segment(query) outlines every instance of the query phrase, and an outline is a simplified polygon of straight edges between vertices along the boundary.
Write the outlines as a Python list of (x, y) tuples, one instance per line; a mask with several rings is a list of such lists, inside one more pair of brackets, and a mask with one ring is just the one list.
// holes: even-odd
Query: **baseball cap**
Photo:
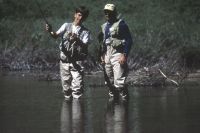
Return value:
[(115, 5), (113, 4), (106, 4), (104, 8), (104, 10), (115, 11), (116, 9)]

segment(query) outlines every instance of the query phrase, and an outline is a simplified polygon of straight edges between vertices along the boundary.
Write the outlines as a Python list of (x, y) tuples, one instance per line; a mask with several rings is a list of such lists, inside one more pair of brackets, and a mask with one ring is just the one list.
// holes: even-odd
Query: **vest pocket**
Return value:
[(126, 41), (114, 38), (112, 42), (111, 46), (116, 49), (120, 47), (124, 46), (124, 42)]

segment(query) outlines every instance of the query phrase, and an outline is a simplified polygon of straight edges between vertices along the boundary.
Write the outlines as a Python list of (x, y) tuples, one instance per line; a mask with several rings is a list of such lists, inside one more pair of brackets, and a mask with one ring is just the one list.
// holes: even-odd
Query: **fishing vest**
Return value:
[[(78, 44), (78, 42), (74, 41), (75, 42), (70, 42), (69, 39), (71, 35), (72, 31), (72, 25), (74, 24), (70, 23), (69, 23), (65, 30), (64, 34), (62, 36), (62, 40), (60, 46), (61, 53), (60, 55), (60, 59), (64, 62), (70, 62), (84, 60), (86, 58), (88, 51), (87, 52), (87, 47), (83, 47), (83, 45), (82, 44)], [(83, 34), (82, 34), (85, 29), (82, 25), (81, 28), (78, 32), (78, 33), (77, 37), (81, 40), (82, 37), (83, 39)]]
[(106, 23), (101, 26), (102, 30), (102, 31), (104, 34), (104, 44), (109, 45), (113, 46), (111, 47), (118, 49), (116, 48), (123, 47), (125, 42), (123, 39), (121, 39), (119, 32), (119, 25), (122, 20), (123, 19), (119, 19), (117, 22), (113, 23), (113, 24), (109, 29), (109, 35), (110, 37), (106, 39), (105, 36), (105, 30), (107, 23)]

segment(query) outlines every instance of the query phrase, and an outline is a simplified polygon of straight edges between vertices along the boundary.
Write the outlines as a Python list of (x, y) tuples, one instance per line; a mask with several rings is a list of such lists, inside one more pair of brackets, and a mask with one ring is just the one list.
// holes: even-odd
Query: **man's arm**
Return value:
[(132, 40), (131, 34), (128, 27), (124, 21), (123, 20), (121, 24), (120, 22), (119, 29), (120, 34), (122, 38), (122, 40), (123, 38), (125, 42), (124, 43), (124, 50), (122, 55), (119, 60), (119, 63), (123, 65), (124, 64), (127, 62), (127, 58), (129, 54), (132, 44), (133, 43)]
[(123, 21), (120, 25), (119, 30), (122, 37), (125, 41), (124, 44), (125, 42), (124, 47), (124, 53), (127, 57), (129, 54), (130, 50), (133, 43), (131, 34), (129, 29), (126, 23), (124, 22)]
[(59, 35), (55, 32), (52, 30), (52, 26), (50, 24), (46, 24), (46, 31), (49, 32), (52, 37), (56, 39)]

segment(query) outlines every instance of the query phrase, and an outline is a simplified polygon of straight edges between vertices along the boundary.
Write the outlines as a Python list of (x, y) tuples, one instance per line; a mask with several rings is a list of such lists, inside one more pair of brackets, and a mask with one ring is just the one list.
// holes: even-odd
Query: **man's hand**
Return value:
[(69, 38), (69, 39), (70, 42), (74, 42), (78, 40), (78, 38), (76, 34), (74, 33), (72, 33)]
[(122, 66), (123, 65), (126, 63), (127, 59), (126, 55), (125, 54), (121, 54), (120, 59), (119, 57), (119, 62)]
[(57, 33), (52, 31), (52, 26), (51, 25), (46, 23), (45, 27), (47, 32), (49, 32), (52, 37), (56, 39), (58, 37)]
[(50, 24), (46, 24), (46, 31), (51, 32), (52, 30), (52, 26)]
[(103, 35), (104, 37), (103, 32), (99, 32), (97, 37), (100, 44), (100, 42), (103, 42)]
[(103, 56), (101, 56), (101, 64), (104, 65), (105, 63), (105, 57)]

